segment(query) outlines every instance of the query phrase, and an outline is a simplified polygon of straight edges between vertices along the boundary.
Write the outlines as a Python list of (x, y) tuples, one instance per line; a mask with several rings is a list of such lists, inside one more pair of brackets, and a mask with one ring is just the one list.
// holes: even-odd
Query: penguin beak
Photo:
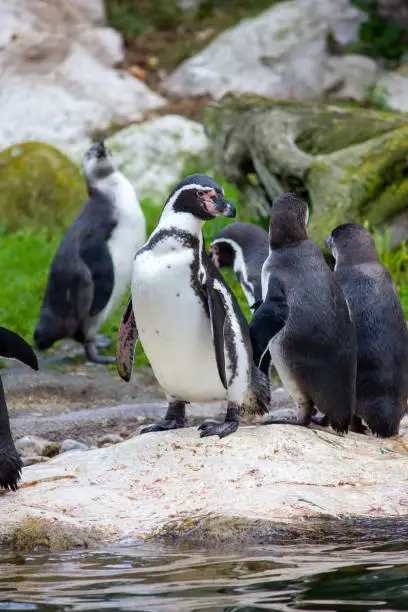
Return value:
[(98, 144), (96, 152), (97, 159), (100, 159), (106, 157), (107, 152), (103, 138)]
[(236, 210), (233, 204), (222, 196), (217, 194), (212, 197), (213, 208), (216, 210), (216, 214), (223, 215), (229, 218), (234, 218), (236, 215)]
[(331, 250), (333, 249), (333, 240), (332, 236), (330, 236), (326, 238), (325, 243), (326, 247)]

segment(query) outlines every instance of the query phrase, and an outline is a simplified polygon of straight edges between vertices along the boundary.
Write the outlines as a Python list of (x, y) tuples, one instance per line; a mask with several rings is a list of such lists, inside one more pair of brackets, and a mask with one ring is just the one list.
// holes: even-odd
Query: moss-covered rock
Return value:
[(261, 203), (263, 211), (269, 212), (270, 201), (286, 190), (296, 191), (308, 198), (312, 212), (309, 224), (310, 236), (322, 245), (330, 229), (346, 221), (368, 222), (375, 224), (389, 223), (408, 207), (408, 116), (365, 109), (343, 108), (316, 103), (296, 102), (251, 95), (234, 96), (230, 94), (207, 107), (205, 119), (207, 132), (213, 142), (215, 169), (237, 184), (249, 206)]
[(39, 142), (24, 142), (12, 146), (0, 152), (0, 224), (13, 231), (22, 227), (37, 230), (43, 228), (66, 228), (70, 224), (84, 202), (86, 198), (86, 186), (80, 169), (64, 155), (52, 146)]

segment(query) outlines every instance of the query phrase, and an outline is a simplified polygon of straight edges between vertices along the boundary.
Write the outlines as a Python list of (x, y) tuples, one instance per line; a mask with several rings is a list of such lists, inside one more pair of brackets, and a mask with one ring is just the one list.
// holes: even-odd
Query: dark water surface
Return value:
[(0, 551), (0, 610), (24, 611), (29, 610), (53, 612), (94, 610), (173, 611), (253, 612), (262, 610), (377, 611), (408, 610), (408, 541), (392, 541), (387, 543), (364, 545), (354, 547), (297, 545), (249, 548), (232, 552), (185, 551), (153, 545), (143, 545), (119, 549), (115, 548), (98, 551), (26, 555)]

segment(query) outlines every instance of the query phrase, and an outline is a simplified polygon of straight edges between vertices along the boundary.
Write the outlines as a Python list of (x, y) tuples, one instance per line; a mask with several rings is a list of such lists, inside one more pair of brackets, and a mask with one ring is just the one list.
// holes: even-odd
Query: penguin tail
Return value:
[(261, 415), (266, 414), (270, 409), (271, 396), (270, 381), (268, 376), (256, 367), (255, 363), (252, 363), (251, 383), (244, 405), (245, 410), (249, 412), (249, 413)]
[(16, 491), (18, 487), (18, 483), (21, 477), (21, 473), (23, 465), (21, 458), (18, 455), (14, 446), (7, 445), (3, 446), (0, 440), (0, 488), (8, 490)]

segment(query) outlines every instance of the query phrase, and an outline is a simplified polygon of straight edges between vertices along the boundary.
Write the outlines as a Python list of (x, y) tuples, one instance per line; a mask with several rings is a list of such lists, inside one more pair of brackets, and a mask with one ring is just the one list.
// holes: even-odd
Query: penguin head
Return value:
[(325, 241), (326, 246), (332, 251), (333, 256), (336, 260), (336, 264), (347, 263), (353, 265), (366, 262), (378, 261), (378, 256), (374, 240), (369, 231), (359, 224), (355, 223), (345, 223), (334, 229), (331, 234)]
[(92, 185), (99, 180), (102, 179), (116, 171), (111, 152), (109, 150), (105, 145), (104, 140), (101, 141), (92, 145), (86, 152), (83, 158), (82, 167), (84, 175), (88, 185)]
[(217, 216), (222, 215), (232, 218), (236, 216), (236, 210), (232, 203), (225, 199), (222, 187), (210, 177), (202, 174), (195, 174), (187, 177), (179, 183), (173, 190), (168, 199), (163, 212), (168, 213), (188, 213), (203, 221), (211, 220)]
[(293, 245), (307, 239), (306, 227), (308, 220), (309, 212), (307, 203), (301, 198), (294, 193), (286, 192), (281, 195), (273, 202), (270, 221), (269, 236), (270, 248), (274, 249)]
[(215, 240), (211, 243), (209, 251), (209, 255), (212, 261), (217, 268), (224, 267), (234, 267), (235, 251), (233, 247), (230, 242), (220, 238)]

